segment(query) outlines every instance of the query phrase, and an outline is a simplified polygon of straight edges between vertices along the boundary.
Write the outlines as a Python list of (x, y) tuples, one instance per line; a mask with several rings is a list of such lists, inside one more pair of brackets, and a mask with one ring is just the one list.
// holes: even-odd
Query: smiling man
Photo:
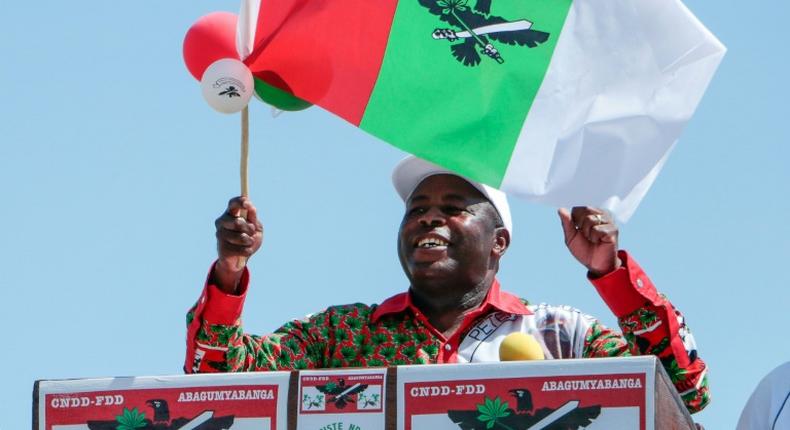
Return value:
[(408, 290), (376, 305), (357, 304), (334, 306), (305, 318), (288, 322), (268, 336), (247, 335), (241, 329), (240, 316), (250, 277), (243, 263), (261, 247), (263, 230), (254, 205), (247, 199), (233, 198), (226, 211), (217, 221), (218, 260), (212, 267), (202, 295), (188, 314), (187, 356), (184, 370), (188, 372), (246, 371), (385, 366), (389, 365), (497, 361), (499, 346), (506, 335), (515, 332), (529, 333), (539, 342), (547, 359), (619, 356), (654, 353), (661, 360), (691, 413), (702, 409), (709, 401), (705, 362), (698, 358), (694, 341), (681, 316), (655, 288), (631, 255), (617, 248), (618, 229), (606, 213), (595, 208), (581, 207), (559, 211), (565, 242), (573, 256), (587, 268), (589, 279), (618, 319), (622, 333), (606, 328), (593, 318), (567, 306), (534, 305), (502, 290), (495, 276), (510, 244), (513, 227), (506, 196), (499, 191), (467, 179), (412, 156), (401, 162), (393, 171), (393, 183), (406, 206), (398, 237), (398, 255), (410, 285)]

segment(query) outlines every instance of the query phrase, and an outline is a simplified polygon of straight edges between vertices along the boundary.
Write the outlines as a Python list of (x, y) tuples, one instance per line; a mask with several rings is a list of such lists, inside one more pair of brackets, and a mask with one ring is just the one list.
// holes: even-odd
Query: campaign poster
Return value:
[(444, 366), (421, 370), (418, 366), (398, 369), (398, 430), (520, 430), (561, 429), (566, 430), (589, 429), (653, 430), (647, 417), (652, 416), (653, 376), (649, 369), (607, 360), (553, 360), (540, 362), (487, 363)]
[(297, 429), (302, 430), (379, 430), (385, 427), (385, 391), (386, 369), (366, 369), (364, 370), (318, 371), (302, 371), (299, 375), (299, 387)]
[(268, 373), (236, 375), (190, 375), (166, 377), (145, 377), (94, 379), (62, 381), (40, 381), (38, 387), (38, 430), (286, 430), (289, 372)]

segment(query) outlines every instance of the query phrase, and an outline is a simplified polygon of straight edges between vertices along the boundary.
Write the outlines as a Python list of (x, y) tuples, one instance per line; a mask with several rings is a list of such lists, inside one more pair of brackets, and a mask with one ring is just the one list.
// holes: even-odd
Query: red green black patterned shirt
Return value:
[(247, 270), (242, 277), (239, 295), (230, 295), (207, 283), (197, 303), (188, 312), (186, 373), (308, 369), (497, 361), (499, 344), (507, 334), (517, 331), (529, 333), (541, 343), (547, 359), (641, 355), (652, 354), (658, 356), (691, 413), (701, 410), (710, 400), (705, 364), (697, 355), (695, 342), (681, 315), (663, 295), (659, 294), (639, 265), (625, 251), (619, 251), (623, 266), (609, 274), (591, 281), (617, 318), (623, 334), (604, 326), (595, 319), (567, 306), (534, 305), (500, 289), (499, 283), (495, 280), (482, 306), (467, 313), (460, 328), (448, 339), (435, 328), (412, 302), (408, 292), (391, 297), (379, 305), (354, 304), (330, 307), (323, 311), (285, 324), (270, 335), (258, 336), (243, 333), (240, 317), (249, 281)]

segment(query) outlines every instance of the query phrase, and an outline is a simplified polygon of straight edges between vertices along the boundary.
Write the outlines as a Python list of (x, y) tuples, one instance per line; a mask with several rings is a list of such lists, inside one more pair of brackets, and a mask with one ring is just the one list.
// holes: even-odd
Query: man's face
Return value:
[(500, 253), (493, 251), (499, 239), (501, 248), (503, 238), (497, 239), (496, 218), (495, 209), (481, 193), (465, 180), (453, 175), (434, 175), (419, 184), (406, 203), (406, 211), (400, 227), (399, 240), (399, 257), (403, 268), (413, 287), (440, 288), (447, 286), (477, 285), (482, 282), (488, 270), (494, 270)]

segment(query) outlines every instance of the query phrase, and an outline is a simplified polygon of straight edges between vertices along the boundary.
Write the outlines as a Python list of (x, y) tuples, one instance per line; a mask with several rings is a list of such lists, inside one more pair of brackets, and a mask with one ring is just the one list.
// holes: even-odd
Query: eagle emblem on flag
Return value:
[(441, 20), (456, 28), (436, 28), (431, 35), (434, 40), (446, 40), (452, 42), (461, 41), (450, 46), (452, 55), (465, 66), (473, 67), (478, 65), (481, 61), (481, 53), (500, 64), (504, 63), (504, 59), (499, 51), (491, 42), (494, 41), (510, 45), (526, 46), (530, 48), (534, 48), (548, 40), (549, 33), (532, 29), (533, 22), (523, 19), (509, 21), (502, 17), (490, 15), (491, 0), (476, 0), (475, 7), (470, 7), (467, 0), (418, 0), (420, 4), (428, 9), (430, 13), (439, 16)]

